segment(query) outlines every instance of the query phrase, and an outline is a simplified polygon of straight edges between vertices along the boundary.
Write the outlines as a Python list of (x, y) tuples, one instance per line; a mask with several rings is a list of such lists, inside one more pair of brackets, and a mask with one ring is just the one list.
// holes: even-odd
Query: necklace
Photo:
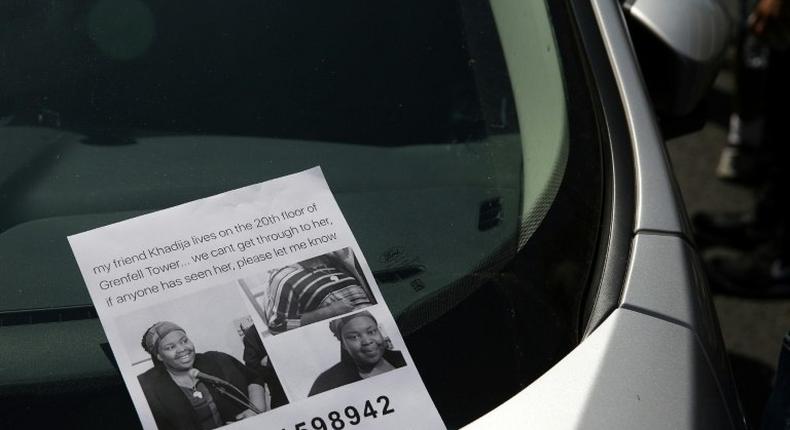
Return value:
[(172, 379), (178, 386), (190, 391), (193, 398), (199, 399), (203, 399), (203, 394), (197, 387), (198, 380), (192, 377), (188, 373), (186, 376), (182, 375), (176, 375), (172, 373), (168, 372)]

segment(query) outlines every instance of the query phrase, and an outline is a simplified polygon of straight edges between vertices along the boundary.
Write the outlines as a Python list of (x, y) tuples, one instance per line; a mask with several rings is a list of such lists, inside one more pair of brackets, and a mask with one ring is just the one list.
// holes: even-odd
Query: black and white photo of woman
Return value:
[(159, 321), (152, 325), (142, 336), (141, 345), (151, 357), (154, 366), (137, 377), (159, 429), (214, 429), (236, 421), (254, 416), (266, 410), (264, 381), (255, 373), (229, 354), (217, 351), (197, 352), (198, 348), (190, 339), (185, 329), (172, 321)]

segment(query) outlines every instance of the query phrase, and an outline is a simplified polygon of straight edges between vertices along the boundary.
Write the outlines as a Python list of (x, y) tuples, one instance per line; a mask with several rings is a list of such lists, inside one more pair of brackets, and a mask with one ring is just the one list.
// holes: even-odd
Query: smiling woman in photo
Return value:
[(263, 382), (257, 375), (232, 356), (218, 351), (196, 352), (196, 348), (183, 328), (172, 322), (160, 321), (151, 326), (143, 335), (141, 345), (151, 356), (154, 367), (141, 374), (138, 378), (159, 429), (213, 429), (235, 421), (253, 416), (266, 410)]
[(320, 374), (307, 395), (311, 396), (344, 385), (387, 372), (406, 365), (403, 355), (398, 351), (390, 349), (390, 342), (381, 332), (376, 318), (369, 311), (364, 311), (333, 320), (329, 324), (330, 329), (341, 345), (341, 357), (340, 362)]

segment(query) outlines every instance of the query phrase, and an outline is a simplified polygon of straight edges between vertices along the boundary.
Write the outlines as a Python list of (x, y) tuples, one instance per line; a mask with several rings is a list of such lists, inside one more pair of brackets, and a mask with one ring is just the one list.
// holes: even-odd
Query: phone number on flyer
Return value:
[[(358, 408), (352, 405), (346, 406), (343, 410), (342, 414), (338, 411), (331, 411), (325, 417), (321, 416), (314, 417), (308, 421), (301, 422), (294, 425), (293, 430), (340, 430), (350, 426), (354, 426), (360, 424), (363, 420), (367, 421), (375, 419), (380, 415), (387, 415), (395, 412), (394, 408), (390, 405), (390, 400), (387, 396), (383, 395), (378, 397), (374, 403), (369, 400), (367, 400), (362, 408)], [(284, 428), (281, 430), (290, 430)]]

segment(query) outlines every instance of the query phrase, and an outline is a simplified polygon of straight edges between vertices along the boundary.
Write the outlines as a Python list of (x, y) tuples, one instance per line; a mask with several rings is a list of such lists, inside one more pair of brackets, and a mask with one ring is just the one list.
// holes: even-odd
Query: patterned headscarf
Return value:
[(341, 332), (343, 327), (350, 321), (358, 317), (370, 317), (377, 326), (378, 324), (376, 319), (370, 312), (366, 311), (362, 311), (357, 313), (349, 315), (333, 320), (329, 323), (329, 327), (332, 332), (337, 339), (340, 340), (342, 339)]
[(153, 356), (156, 356), (158, 350), (159, 342), (168, 334), (174, 331), (180, 331), (185, 332), (185, 330), (173, 322), (167, 321), (161, 321), (152, 325), (145, 333), (141, 342), (143, 349)]

